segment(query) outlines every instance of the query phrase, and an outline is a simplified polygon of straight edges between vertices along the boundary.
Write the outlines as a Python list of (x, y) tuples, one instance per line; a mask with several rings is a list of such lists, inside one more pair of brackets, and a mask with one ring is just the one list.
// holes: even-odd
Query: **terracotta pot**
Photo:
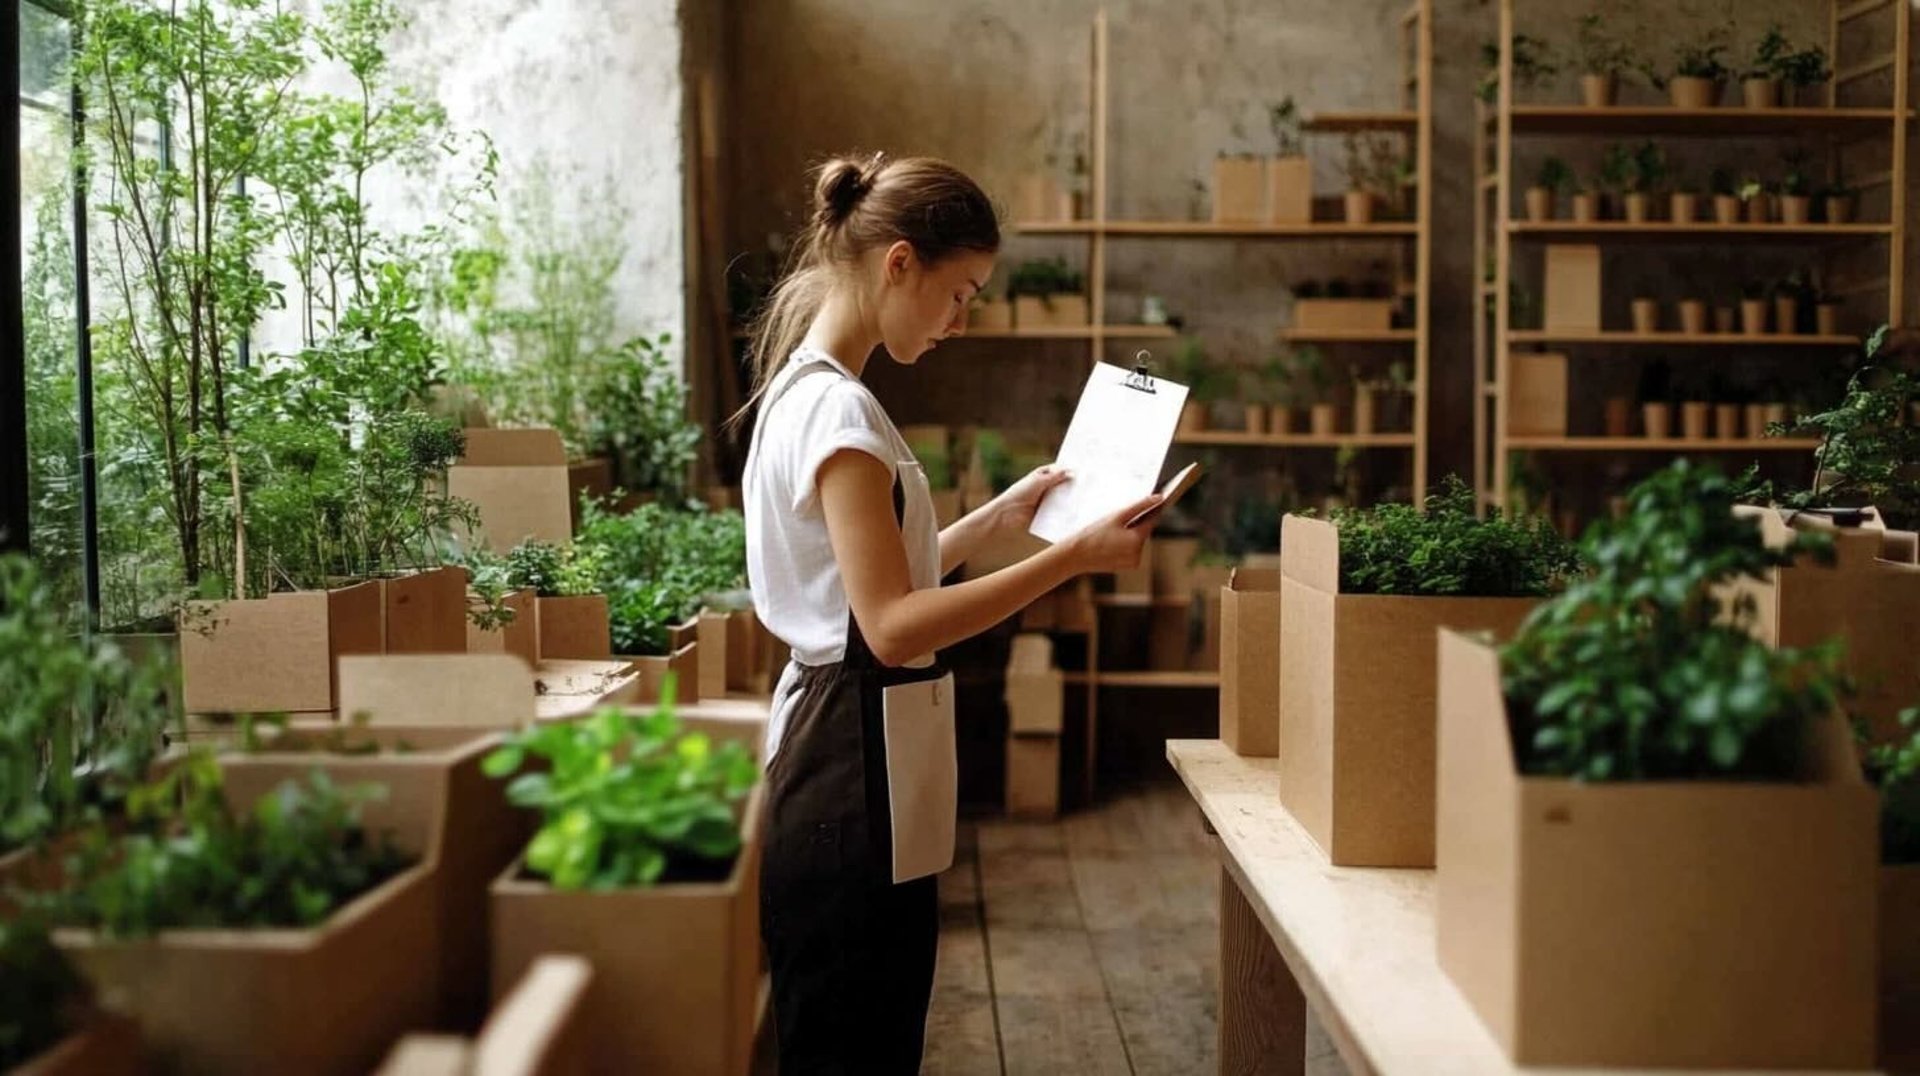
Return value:
[(1183, 406), (1179, 428), (1180, 432), (1189, 433), (1204, 432), (1208, 427), (1208, 407), (1202, 403), (1190, 401)]
[(1599, 220), (1599, 195), (1589, 192), (1583, 192), (1572, 195), (1571, 206), (1573, 220), (1582, 223), (1590, 223)]
[(1338, 410), (1336, 405), (1331, 403), (1318, 403), (1311, 406), (1310, 413), (1310, 425), (1311, 433), (1316, 436), (1332, 436), (1338, 433)]
[(1608, 74), (1584, 74), (1581, 79), (1582, 100), (1585, 107), (1592, 108), (1612, 107), (1617, 100), (1618, 88), (1618, 79), (1616, 75)]
[(1625, 196), (1625, 218), (1632, 223), (1647, 223), (1651, 218), (1651, 211), (1652, 201), (1651, 196), (1645, 193), (1630, 193)]
[(1742, 209), (1740, 200), (1734, 195), (1716, 194), (1713, 199), (1715, 219), (1719, 225), (1735, 225), (1741, 223)]
[(1816, 329), (1819, 334), (1825, 336), (1839, 335), (1838, 320), (1841, 307), (1838, 302), (1824, 302), (1816, 305)]
[(1630, 436), (1630, 423), (1632, 402), (1625, 398), (1615, 397), (1606, 399), (1604, 407), (1604, 418), (1606, 435), (1610, 437), (1623, 437)]
[(1540, 223), (1552, 221), (1555, 215), (1555, 192), (1549, 187), (1532, 187), (1525, 191), (1525, 203), (1527, 216), (1530, 221)]
[(1699, 209), (1699, 195), (1688, 192), (1675, 192), (1670, 195), (1670, 220), (1676, 224), (1692, 224), (1697, 222)]
[(1778, 424), (1783, 425), (1789, 421), (1789, 409), (1785, 403), (1775, 402), (1764, 405), (1766, 426)]
[(1836, 225), (1849, 224), (1853, 221), (1854, 203), (1853, 197), (1846, 195), (1837, 195), (1824, 198), (1824, 210), (1827, 223)]
[(1649, 402), (1642, 405), (1644, 435), (1651, 439), (1665, 439), (1671, 437), (1671, 405), (1664, 402)]
[(1743, 299), (1741, 305), (1741, 331), (1746, 335), (1763, 335), (1767, 330), (1768, 305), (1765, 300), (1753, 299)]
[(1682, 403), (1682, 435), (1688, 439), (1702, 439), (1707, 438), (1711, 411), (1711, 405), (1703, 401), (1691, 401)]
[(1744, 406), (1743, 411), (1744, 428), (1748, 437), (1756, 439), (1766, 436), (1766, 405), (1757, 403), (1749, 403)]
[(1722, 334), (1735, 334), (1738, 329), (1738, 314), (1734, 307), (1725, 306), (1714, 307), (1714, 332)]
[(1805, 225), (1811, 222), (1812, 212), (1812, 200), (1810, 196), (1802, 195), (1788, 195), (1781, 198), (1781, 222), (1788, 225)]
[(1285, 405), (1273, 405), (1269, 408), (1268, 425), (1268, 432), (1273, 435), (1282, 436), (1290, 435), (1294, 432), (1293, 409)]
[(1765, 224), (1773, 222), (1773, 198), (1771, 194), (1763, 192), (1755, 196), (1746, 203), (1746, 222), (1753, 224)]
[(1657, 300), (1649, 298), (1636, 298), (1631, 303), (1633, 331), (1638, 334), (1644, 335), (1657, 332), (1659, 325), (1659, 304)]
[(1797, 297), (1781, 296), (1774, 299), (1775, 322), (1774, 331), (1780, 335), (1796, 335), (1799, 331), (1799, 305)]
[(1706, 109), (1716, 107), (1722, 91), (1722, 82), (1694, 77), (1673, 77), (1669, 84), (1670, 99), (1673, 107), (1685, 109)]
[(1708, 309), (1704, 300), (1690, 299), (1679, 302), (1679, 316), (1681, 331), (1689, 335), (1705, 335), (1708, 330)]
[(1745, 107), (1749, 109), (1770, 109), (1779, 108), (1781, 84), (1778, 79), (1757, 78), (1743, 79), (1742, 86)]
[(1365, 386), (1356, 386), (1354, 394), (1353, 421), (1354, 433), (1360, 436), (1367, 436), (1375, 433), (1376, 395), (1373, 389)]
[(1714, 413), (1714, 436), (1721, 440), (1736, 440), (1740, 437), (1741, 405), (1729, 403), (1715, 404)]
[(1243, 405), (1244, 427), (1246, 432), (1250, 434), (1266, 434), (1267, 410), (1266, 406), (1255, 404)]
[(1372, 223), (1374, 216), (1374, 195), (1369, 191), (1347, 191), (1344, 197), (1345, 221), (1350, 224), (1362, 225)]

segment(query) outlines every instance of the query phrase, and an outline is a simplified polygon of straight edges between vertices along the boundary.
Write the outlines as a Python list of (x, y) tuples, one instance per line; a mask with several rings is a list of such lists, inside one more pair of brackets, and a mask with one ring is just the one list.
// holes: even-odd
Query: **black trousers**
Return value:
[(769, 959), (782, 1076), (825, 1074), (913, 1074), (919, 1072), (938, 941), (938, 903), (935, 877), (892, 884), (884, 745), (878, 734), (878, 679), (858, 662), (802, 668), (793, 712), (767, 776), (768, 798), (760, 890), (762, 929)]

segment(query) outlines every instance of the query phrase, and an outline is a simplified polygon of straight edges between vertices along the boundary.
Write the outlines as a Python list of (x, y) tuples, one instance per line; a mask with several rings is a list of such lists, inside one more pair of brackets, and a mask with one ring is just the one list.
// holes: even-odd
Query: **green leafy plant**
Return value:
[(944, 438), (937, 442), (923, 439), (911, 442), (909, 447), (925, 473), (930, 489), (938, 491), (953, 488), (954, 478), (951, 452)]
[(1514, 640), (1500, 651), (1515, 753), (1523, 773), (1597, 781), (1695, 779), (1791, 780), (1797, 776), (1807, 722), (1831, 718), (1845, 687), (1834, 646), (1772, 650), (1750, 635), (1753, 600), (1723, 601), (1719, 589), (1743, 576), (1756, 576), (1806, 553), (1831, 555), (1831, 544), (1803, 535), (1789, 549), (1769, 549), (1752, 519), (1735, 517), (1736, 485), (1714, 470), (1682, 460), (1632, 488), (1622, 515), (1593, 524), (1581, 545), (1590, 573), (1532, 612)]
[[(1520, 32), (1512, 36), (1512, 70), (1516, 88), (1532, 88), (1557, 74), (1559, 68), (1552, 58), (1551, 49), (1544, 40)], [(1485, 42), (1481, 47), (1482, 76), (1476, 90), (1478, 99), (1489, 105), (1498, 100), (1501, 51), (1497, 42)]]
[(1338, 508), (1329, 517), (1339, 530), (1341, 586), (1342, 593), (1438, 596), (1523, 597), (1549, 595), (1580, 567), (1574, 548), (1543, 519), (1520, 521), (1497, 516), (1483, 521), (1477, 517), (1474, 491), (1456, 476), (1450, 476), (1426, 498), (1424, 510), (1405, 504), (1383, 504), (1368, 508)]
[(574, 543), (559, 545), (529, 539), (510, 550), (505, 559), (508, 580), (514, 588), (531, 588), (540, 597), (572, 597), (599, 593), (599, 580), (607, 555), (606, 548), (597, 545)]
[[(484, 772), (497, 779), (513, 777), (506, 790), (511, 803), (540, 812), (541, 824), (526, 851), (526, 868), (562, 890), (644, 887), (684, 877), (707, 878), (728, 870), (742, 843), (737, 807), (757, 781), (758, 768), (739, 743), (714, 744), (705, 734), (686, 732), (674, 714), (670, 682), (659, 707), (646, 715), (605, 708), (580, 721), (538, 725), (510, 739), (483, 761)], [(544, 769), (529, 769), (530, 759), (544, 760)]]
[(1233, 389), (1232, 374), (1213, 360), (1199, 337), (1182, 337), (1171, 361), (1171, 379), (1187, 386), (1189, 402), (1209, 404), (1225, 398)]
[(599, 586), (608, 597), (613, 646), (618, 653), (640, 655), (666, 653), (669, 628), (697, 612), (708, 595), (740, 588), (746, 581), (744, 520), (738, 512), (712, 511), (697, 503), (682, 509), (652, 502), (622, 516), (589, 504), (575, 538), (578, 546), (599, 551)]
[(1770, 79), (1779, 77), (1779, 66), (1781, 59), (1791, 49), (1779, 23), (1771, 25), (1756, 45), (1753, 59), (1742, 75), (1747, 79)]
[(700, 426), (688, 418), (686, 386), (673, 369), (665, 349), (671, 338), (664, 333), (656, 338), (634, 337), (614, 350), (586, 383), (585, 399), (588, 416), (584, 434), (588, 452), (606, 456), (612, 461), (615, 484), (631, 493), (646, 494), (670, 500), (684, 499), (702, 435)]
[(1279, 157), (1295, 157), (1303, 155), (1302, 120), (1296, 102), (1291, 94), (1269, 107), (1269, 121), (1275, 143), (1275, 154)]
[(496, 632), (513, 623), (517, 617), (516, 611), (507, 602), (507, 598), (518, 588), (513, 582), (507, 560), (483, 548), (477, 548), (466, 553), (464, 564), (467, 574), (467, 614), (469, 622), (480, 631)]
[(1723, 167), (1717, 167), (1710, 172), (1708, 185), (1710, 193), (1720, 196), (1739, 196), (1732, 171)]
[(1778, 24), (1772, 24), (1757, 44), (1753, 59), (1743, 75), (1749, 79), (1777, 79), (1795, 86), (1808, 86), (1825, 82), (1832, 75), (1825, 52), (1817, 46), (1795, 51)]
[(74, 828), (95, 815), (100, 808), (119, 805), (159, 753), (172, 715), (169, 697), (170, 667), (158, 661), (133, 663), (113, 643), (77, 632), (70, 607), (46, 584), (32, 561), (19, 554), (0, 555), (0, 682), (8, 685), (0, 694), (0, 854)]
[(1907, 528), (1920, 524), (1920, 426), (1913, 421), (1911, 403), (1920, 399), (1920, 376), (1916, 376), (1910, 354), (1891, 344), (1889, 330), (1884, 326), (1869, 337), (1863, 361), (1848, 380), (1843, 399), (1833, 408), (1804, 416), (1790, 426), (1771, 432), (1816, 431), (1821, 443), (1815, 450), (1816, 467), (1811, 487), (1779, 496), (1781, 505), (1798, 509), (1841, 506), (1877, 506), (1891, 526)]
[(227, 805), (217, 760), (198, 752), (179, 761), (166, 775), (129, 796), (129, 817), (138, 829), (117, 836), (98, 823), (86, 832), (68, 865), (71, 884), (59, 892), (29, 895), (29, 902), (60, 924), (94, 929), (111, 938), (138, 938), (171, 928), (260, 928), (313, 926), (349, 901), (399, 873), (411, 863), (386, 837), (372, 838), (358, 823), (358, 805), (382, 791), (381, 786), (339, 787), (320, 769), (303, 782), (288, 781), (241, 813)]
[(1614, 35), (1608, 28), (1606, 18), (1600, 11), (1593, 11), (1581, 18), (1577, 30), (1577, 46), (1581, 69), (1586, 75), (1619, 76), (1633, 69), (1634, 58), (1631, 50), (1622, 39)]
[(1646, 141), (1637, 146), (1618, 144), (1608, 145), (1603, 159), (1602, 182), (1607, 189), (1616, 192), (1632, 194), (1652, 193), (1667, 177), (1669, 172), (1665, 154), (1654, 142)]
[(1575, 177), (1572, 170), (1563, 159), (1555, 156), (1548, 156), (1543, 162), (1536, 178), (1536, 186), (1558, 193), (1566, 193), (1575, 186)]
[(52, 943), (43, 923), (34, 917), (0, 922), (0, 1070), (12, 1071), (62, 1040), (73, 1028), (74, 1004), (86, 994), (86, 985), (78, 971)]
[(1057, 257), (1052, 259), (1034, 259), (1021, 263), (1009, 276), (1005, 290), (1009, 298), (1026, 296), (1048, 301), (1055, 295), (1081, 294), (1086, 288), (1082, 272), (1070, 267), (1064, 258)]
[(1920, 707), (1910, 707), (1899, 714), (1899, 724), (1909, 735), (1905, 741), (1882, 744), (1867, 750), (1864, 767), (1867, 777), (1880, 791), (1882, 803), (1881, 826), (1882, 862), (1887, 865), (1920, 863)]

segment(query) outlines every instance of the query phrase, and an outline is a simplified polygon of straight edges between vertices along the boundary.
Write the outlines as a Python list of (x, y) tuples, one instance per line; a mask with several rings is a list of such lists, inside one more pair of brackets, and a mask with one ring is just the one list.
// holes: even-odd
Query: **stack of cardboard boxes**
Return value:
[(1052, 818), (1058, 814), (1060, 799), (1060, 746), (1064, 709), (1064, 675), (1054, 666), (1052, 640), (1044, 634), (1028, 633), (1014, 638), (1005, 677), (1005, 699), (1009, 714), (1006, 777), (1006, 811), (1011, 817)]

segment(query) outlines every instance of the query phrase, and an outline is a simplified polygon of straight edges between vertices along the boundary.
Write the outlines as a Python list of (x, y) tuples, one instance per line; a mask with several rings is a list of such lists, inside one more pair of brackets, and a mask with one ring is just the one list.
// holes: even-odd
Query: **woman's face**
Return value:
[(965, 330), (970, 302), (988, 282), (995, 266), (995, 254), (979, 251), (959, 251), (931, 264), (922, 261), (907, 242), (897, 241), (885, 252), (877, 311), (883, 346), (898, 363), (912, 364), (944, 338), (961, 335)]

